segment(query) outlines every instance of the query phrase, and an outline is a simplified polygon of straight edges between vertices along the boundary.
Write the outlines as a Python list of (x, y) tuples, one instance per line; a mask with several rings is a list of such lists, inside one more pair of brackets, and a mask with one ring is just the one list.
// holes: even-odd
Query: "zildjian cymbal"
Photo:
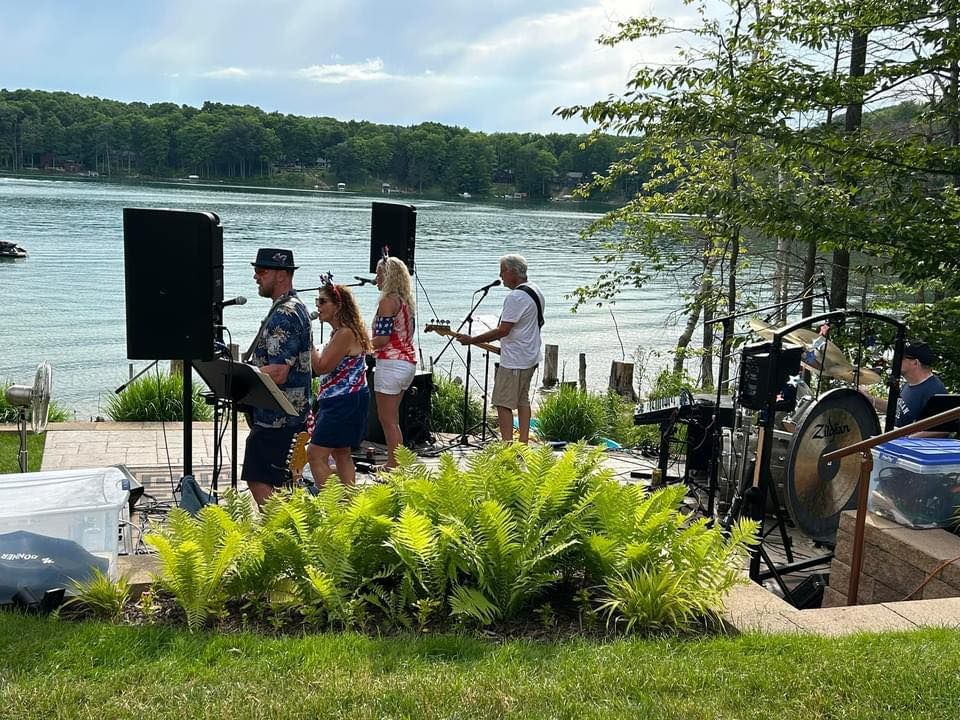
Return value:
[[(799, 328), (784, 336), (785, 340), (811, 348), (816, 341), (824, 340), (822, 346), (814, 351), (814, 357), (810, 358), (813, 362), (808, 362), (805, 355), (804, 366), (815, 374), (820, 374), (854, 383), (857, 376), (856, 368), (849, 362), (841, 349), (818, 333), (805, 328)], [(749, 322), (751, 329), (767, 340), (772, 339), (775, 327), (758, 318), (751, 318)], [(881, 381), (880, 375), (872, 370), (865, 368), (859, 368), (859, 382), (868, 385), (875, 384)]]
[(825, 454), (879, 434), (880, 430), (878, 417), (869, 401), (858, 391), (848, 388), (839, 388), (827, 392), (805, 410), (797, 423), (796, 430), (788, 446), (785, 496), (788, 511), (797, 526), (812, 539), (829, 544), (834, 542), (841, 512), (856, 506), (856, 490), (860, 475), (860, 458), (855, 454), (827, 464), (821, 458)]

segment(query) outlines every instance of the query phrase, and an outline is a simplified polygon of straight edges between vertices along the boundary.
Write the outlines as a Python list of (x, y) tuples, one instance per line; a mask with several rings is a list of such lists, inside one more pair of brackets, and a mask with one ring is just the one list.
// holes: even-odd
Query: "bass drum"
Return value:
[[(756, 462), (758, 430), (752, 427), (749, 438), (745, 443), (743, 430), (739, 429), (733, 432), (724, 432), (722, 458), (720, 467), (718, 488), (720, 500), (729, 502), (735, 494), (742, 478), (752, 479)], [(770, 478), (775, 488), (777, 499), (782, 506), (785, 502), (787, 476), (786, 472), (789, 454), (789, 446), (794, 434), (783, 430), (775, 429), (771, 450), (770, 465)], [(772, 497), (768, 495), (766, 510), (773, 513), (776, 509)]]
[(829, 391), (807, 407), (798, 418), (795, 432), (789, 444), (787, 456), (785, 497), (787, 510), (799, 529), (814, 540), (826, 544), (834, 544), (841, 511), (856, 507), (856, 490), (860, 475), (860, 458), (855, 454), (827, 464), (821, 459), (824, 454), (880, 434), (879, 419), (869, 400), (857, 391), (849, 388), (840, 388)]

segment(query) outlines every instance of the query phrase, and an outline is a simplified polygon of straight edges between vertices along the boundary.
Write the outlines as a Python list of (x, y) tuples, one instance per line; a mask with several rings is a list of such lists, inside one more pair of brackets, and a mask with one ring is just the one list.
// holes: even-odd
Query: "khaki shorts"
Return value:
[(493, 406), (507, 408), (512, 410), (530, 406), (529, 393), (530, 383), (537, 366), (525, 369), (509, 369), (498, 366), (496, 370), (494, 387), (491, 400)]

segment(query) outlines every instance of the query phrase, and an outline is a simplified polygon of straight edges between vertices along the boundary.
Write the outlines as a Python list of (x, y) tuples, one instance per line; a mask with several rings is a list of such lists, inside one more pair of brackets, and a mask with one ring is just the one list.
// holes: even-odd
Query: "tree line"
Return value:
[[(606, 170), (617, 158), (624, 139), (605, 134), (585, 146), (585, 134), (484, 133), (429, 122), (409, 127), (265, 112), (259, 108), (207, 102), (200, 108), (170, 103), (122, 102), (68, 93), (31, 90), (0, 90), (0, 170), (17, 172), (29, 168), (67, 168), (104, 175), (197, 176), (204, 178), (264, 178), (283, 173), (304, 173), (328, 182), (358, 185), (388, 182), (397, 188), (481, 195), (490, 193), (498, 183), (536, 199), (572, 190), (581, 179)], [(636, 180), (625, 178), (613, 188), (599, 193), (613, 197), (637, 190)]]

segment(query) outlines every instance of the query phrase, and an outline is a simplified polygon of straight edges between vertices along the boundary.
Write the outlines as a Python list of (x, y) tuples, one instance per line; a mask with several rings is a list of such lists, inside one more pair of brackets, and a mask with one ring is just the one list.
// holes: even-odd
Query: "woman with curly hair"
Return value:
[(387, 455), (386, 470), (397, 466), (395, 450), (403, 441), (399, 420), (399, 408), (402, 397), (413, 381), (416, 369), (416, 355), (413, 343), (415, 327), (415, 303), (412, 295), (410, 274), (404, 262), (395, 257), (387, 257), (380, 260), (376, 269), (376, 284), (381, 293), (377, 311), (372, 326), (372, 342), (376, 355), (376, 369), (374, 375), (374, 389), (378, 415), (387, 445)]
[(312, 355), (312, 370), (320, 379), (314, 428), (307, 454), (316, 487), (322, 488), (330, 474), (329, 457), (333, 457), (339, 479), (344, 485), (354, 485), (355, 471), (350, 449), (362, 441), (366, 433), (369, 402), (369, 390), (367, 386), (365, 355), (373, 350), (367, 332), (354, 297), (347, 287), (326, 282), (320, 289), (316, 302), (319, 320), (328, 323), (332, 330), (329, 340), (321, 351), (314, 349)]

